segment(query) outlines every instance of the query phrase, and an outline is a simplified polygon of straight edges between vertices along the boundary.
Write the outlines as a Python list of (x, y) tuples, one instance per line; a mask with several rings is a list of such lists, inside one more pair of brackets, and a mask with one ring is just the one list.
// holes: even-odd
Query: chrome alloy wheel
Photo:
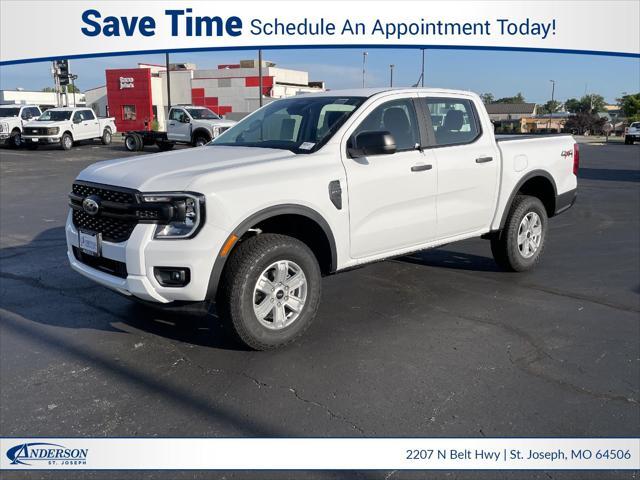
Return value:
[(253, 306), (256, 317), (261, 325), (273, 330), (280, 330), (289, 326), (298, 318), (306, 302), (308, 285), (306, 277), (301, 267), (294, 262), (287, 260), (280, 260), (268, 266), (259, 277), (254, 288), (253, 297)]
[(524, 217), (519, 225), (517, 242), (519, 251), (522, 257), (527, 258), (531, 258), (537, 251), (539, 249), (542, 237), (542, 223), (538, 214), (534, 212), (529, 212)]

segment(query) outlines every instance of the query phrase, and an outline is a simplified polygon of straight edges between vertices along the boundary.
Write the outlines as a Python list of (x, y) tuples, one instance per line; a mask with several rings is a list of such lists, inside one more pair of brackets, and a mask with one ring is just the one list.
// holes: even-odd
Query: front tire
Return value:
[(210, 139), (202, 134), (198, 134), (194, 137), (193, 141), (193, 145), (194, 147), (198, 147), (203, 146), (209, 143)]
[(241, 342), (254, 350), (267, 350), (285, 346), (300, 337), (309, 327), (316, 315), (321, 295), (321, 272), (315, 255), (305, 244), (294, 238), (283, 235), (266, 233), (245, 240), (234, 251), (225, 268), (217, 300), (218, 311), (223, 319), (228, 322)]
[(74, 142), (72, 136), (68, 133), (64, 133), (61, 139), (61, 148), (66, 151), (70, 150), (73, 146)]
[(508, 271), (515, 271), (519, 272), (531, 270), (538, 264), (544, 251), (548, 221), (547, 213), (543, 204), (537, 197), (518, 195), (514, 200), (503, 229), (498, 235), (491, 239), (491, 250), (497, 264), (502, 268)]
[(10, 138), (8, 140), (9, 146), (13, 148), (20, 148), (22, 144), (21, 133), (19, 130), (14, 130), (11, 134)]

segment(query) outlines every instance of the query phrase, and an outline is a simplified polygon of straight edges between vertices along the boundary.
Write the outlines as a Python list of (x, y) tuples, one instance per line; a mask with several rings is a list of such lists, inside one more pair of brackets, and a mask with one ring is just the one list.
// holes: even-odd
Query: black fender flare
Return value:
[[(302, 205), (292, 204), (282, 204), (265, 208), (251, 215), (238, 225), (229, 235), (235, 234), (239, 239), (254, 225), (270, 218), (281, 215), (298, 215), (306, 217), (319, 225), (328, 239), (331, 252), (331, 262), (330, 271), (333, 272), (337, 270), (337, 252), (335, 238), (329, 225), (322, 215), (313, 209)], [(213, 300), (217, 292), (220, 279), (229, 255), (222, 257), (218, 251), (210, 276), (207, 292), (207, 300)]]
[[(557, 187), (555, 181), (551, 175), (546, 170), (534, 170), (529, 172), (521, 178), (513, 189), (503, 211), (500, 223), (499, 230), (503, 230), (507, 217), (516, 194), (525, 183), (535, 177), (543, 177), (550, 181), (554, 191), (554, 204), (557, 197)], [(555, 208), (553, 210), (555, 213)]]
[(194, 143), (196, 138), (199, 134), (203, 134), (204, 138), (205, 136), (210, 142), (212, 139), (212, 135), (210, 131), (203, 127), (198, 127), (192, 132), (191, 137), (191, 142)]

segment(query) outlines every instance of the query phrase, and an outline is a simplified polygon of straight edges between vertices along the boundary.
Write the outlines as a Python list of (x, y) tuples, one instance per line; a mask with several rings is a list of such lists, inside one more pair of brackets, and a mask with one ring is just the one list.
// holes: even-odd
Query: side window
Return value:
[(80, 111), (76, 111), (73, 116), (73, 122), (81, 122), (82, 120), (82, 115)]
[(122, 116), (123, 120), (136, 120), (136, 109), (135, 105), (123, 105), (122, 108)]
[(420, 141), (418, 123), (412, 99), (402, 99), (388, 102), (381, 105), (374, 109), (362, 122), (357, 128), (353, 135), (355, 145), (357, 148), (357, 139), (359, 134), (366, 131), (387, 131), (391, 133), (394, 138), (396, 143), (397, 151), (409, 150), (413, 150)]
[(30, 109), (28, 108), (23, 108), (21, 113), (21, 117), (23, 120), (27, 120), (33, 117), (32, 116), (30, 113)]
[(427, 98), (426, 103), (435, 135), (436, 145), (440, 146), (445, 145), (452, 145), (470, 143), (474, 141), (479, 135), (479, 130), (473, 107), (471, 101), (463, 99)]
[(84, 110), (82, 111), (83, 115), (83, 119), (86, 120), (93, 120), (96, 118), (91, 110)]
[(36, 107), (32, 107), (30, 108), (32, 117), (37, 117), (41, 115), (40, 110)]
[(171, 110), (171, 111), (169, 119), (173, 121), (177, 121), (181, 123), (184, 112), (182, 109), (175, 109), (175, 108)]

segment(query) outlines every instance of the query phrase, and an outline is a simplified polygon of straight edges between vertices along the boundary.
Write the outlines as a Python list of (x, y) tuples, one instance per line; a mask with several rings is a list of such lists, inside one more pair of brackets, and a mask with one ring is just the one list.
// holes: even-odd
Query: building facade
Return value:
[[(152, 129), (164, 130), (169, 101), (167, 94), (167, 72), (164, 65), (139, 64), (137, 68), (105, 70), (106, 85), (85, 91), (87, 104), (101, 115), (114, 117), (119, 131)], [(216, 69), (199, 69), (193, 64), (170, 64), (171, 105), (184, 105), (189, 104), (207, 107), (219, 115), (232, 119), (241, 118), (259, 107), (259, 75), (257, 61), (245, 60), (237, 64), (218, 65)], [(324, 91), (324, 82), (309, 82), (307, 72), (280, 68), (271, 62), (263, 62), (262, 68), (263, 84), (263, 103), (300, 93)]]

